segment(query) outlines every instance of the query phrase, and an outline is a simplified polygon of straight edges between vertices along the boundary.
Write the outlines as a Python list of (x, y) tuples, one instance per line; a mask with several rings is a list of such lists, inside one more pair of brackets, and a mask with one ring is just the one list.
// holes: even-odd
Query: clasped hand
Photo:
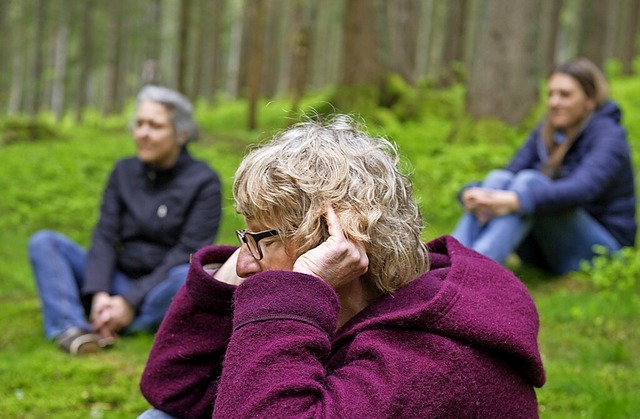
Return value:
[(118, 295), (112, 296), (105, 292), (99, 292), (93, 296), (90, 318), (92, 329), (103, 337), (109, 337), (116, 338), (119, 331), (129, 325), (133, 320), (135, 313), (134, 308), (122, 297)]
[(472, 213), (481, 224), (485, 224), (495, 217), (507, 215), (516, 212), (520, 209), (520, 204), (518, 195), (512, 191), (476, 187), (472, 187), (466, 189), (462, 194), (461, 199), (465, 209)]

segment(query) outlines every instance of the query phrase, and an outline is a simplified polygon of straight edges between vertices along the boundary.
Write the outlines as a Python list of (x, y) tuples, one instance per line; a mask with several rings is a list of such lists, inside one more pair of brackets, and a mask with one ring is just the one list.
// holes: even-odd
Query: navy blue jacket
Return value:
[[(537, 215), (541, 215), (579, 208), (583, 208), (611, 233), (622, 246), (634, 246), (637, 231), (634, 174), (629, 146), (627, 142), (625, 129), (620, 125), (621, 111), (615, 103), (608, 101), (595, 111), (564, 157), (558, 178), (547, 185), (540, 185), (530, 189), (529, 194), (520, 195), (522, 212)], [(515, 173), (525, 169), (541, 169), (546, 159), (546, 149), (543, 142), (540, 124), (533, 132), (506, 169)]]
[(155, 286), (164, 280), (169, 269), (180, 264), (188, 263), (190, 254), (200, 248), (213, 242), (217, 233), (221, 214), (221, 189), (218, 175), (206, 163), (194, 160), (184, 148), (172, 169), (159, 171), (143, 163), (136, 157), (126, 158), (117, 162), (111, 174), (104, 192), (99, 221), (95, 227), (88, 255), (82, 294), (85, 299), (100, 291), (110, 292), (111, 280), (114, 270), (118, 269), (135, 281), (136, 286), (122, 297), (134, 307), (138, 307), (148, 292)]

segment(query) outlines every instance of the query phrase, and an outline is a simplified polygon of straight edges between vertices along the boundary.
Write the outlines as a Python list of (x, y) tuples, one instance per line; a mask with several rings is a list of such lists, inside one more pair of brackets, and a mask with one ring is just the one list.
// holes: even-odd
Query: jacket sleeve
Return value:
[(218, 176), (213, 172), (212, 176), (202, 180), (199, 184), (199, 191), (195, 196), (178, 241), (166, 254), (161, 264), (156, 267), (152, 272), (138, 279), (130, 290), (121, 296), (133, 306), (137, 308), (149, 291), (164, 280), (168, 271), (174, 266), (184, 263), (189, 260), (189, 255), (201, 248), (212, 243), (217, 234), (221, 215), (221, 188)]
[(186, 282), (174, 299), (158, 331), (146, 365), (142, 375), (140, 386), (142, 393), (152, 406), (177, 417), (194, 418), (210, 418), (218, 387), (218, 381), (222, 366), (222, 360), (231, 331), (232, 297), (236, 287), (215, 280), (202, 267), (205, 263), (224, 262), (236, 248), (229, 246), (207, 246), (194, 255), (191, 268)]
[(522, 170), (529, 169), (539, 168), (540, 164), (540, 154), (538, 148), (540, 142), (538, 138), (540, 132), (540, 128), (536, 128), (529, 136), (525, 142), (516, 153), (509, 164), (507, 165), (505, 169), (514, 173), (516, 173)]
[[(385, 338), (369, 338), (362, 334), (357, 337), (357, 343), (348, 344), (348, 349), (337, 356), (332, 349), (339, 311), (338, 296), (328, 284), (317, 278), (293, 272), (271, 271), (256, 274), (239, 285), (234, 301), (233, 330), (225, 356), (224, 365), (214, 408), (214, 417), (227, 418), (282, 418), (373, 418), (384, 417), (397, 400), (399, 382), (398, 365), (413, 366), (405, 358), (397, 362), (405, 354), (389, 348)], [(396, 335), (392, 345), (398, 345)]]
[(612, 122), (608, 123), (604, 122), (591, 127), (585, 131), (581, 140), (591, 144), (580, 158), (580, 162), (572, 172), (565, 176), (548, 183), (537, 185), (530, 190), (531, 196), (527, 199), (533, 202), (533, 212), (537, 214), (547, 214), (579, 207), (594, 201), (602, 194), (615, 178), (620, 169), (629, 157), (629, 152), (625, 133), (622, 127)]
[(120, 216), (122, 205), (119, 193), (118, 177), (117, 172), (122, 168), (121, 164), (117, 164), (110, 175), (103, 193), (98, 223), (94, 229), (91, 244), (88, 252), (85, 273), (85, 282), (83, 286), (83, 295), (91, 294), (101, 291), (109, 292), (112, 275), (116, 265), (116, 244), (119, 240), (117, 235), (120, 230)]

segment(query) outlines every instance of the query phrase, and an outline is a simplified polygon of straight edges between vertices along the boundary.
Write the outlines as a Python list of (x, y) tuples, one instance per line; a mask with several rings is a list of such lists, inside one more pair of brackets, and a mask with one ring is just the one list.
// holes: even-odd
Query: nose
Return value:
[(137, 138), (146, 138), (149, 132), (149, 128), (147, 124), (142, 124), (138, 126), (136, 126), (134, 134)]
[(252, 275), (262, 271), (262, 269), (259, 263), (251, 254), (246, 244), (243, 244), (240, 249), (237, 260), (236, 267), (236, 274), (242, 278), (246, 278)]
[(550, 107), (554, 107), (558, 105), (559, 103), (560, 96), (556, 94), (550, 94), (548, 98), (548, 106)]

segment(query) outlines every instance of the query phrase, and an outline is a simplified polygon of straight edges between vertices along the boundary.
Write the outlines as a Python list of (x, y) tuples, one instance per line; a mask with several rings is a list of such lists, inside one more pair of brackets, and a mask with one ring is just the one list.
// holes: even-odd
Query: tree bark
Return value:
[(382, 65), (378, 55), (380, 44), (376, 30), (378, 18), (377, 2), (366, 0), (346, 0), (346, 7), (344, 17), (342, 67), (342, 84), (348, 86), (362, 85), (381, 86), (383, 79)]
[(420, 20), (421, 0), (398, 0), (396, 1), (387, 3), (387, 12), (389, 23), (390, 50), (388, 55), (390, 60), (388, 66), (390, 70), (400, 75), (408, 84), (415, 85), (418, 31), (420, 24)]
[(540, 55), (542, 60), (541, 72), (545, 77), (557, 63), (556, 54), (560, 30), (560, 19), (564, 4), (564, 0), (543, 1), (542, 0), (541, 24), (540, 43), (541, 51)]
[(213, 33), (211, 41), (211, 47), (209, 51), (211, 61), (210, 65), (211, 69), (210, 76), (210, 88), (208, 96), (211, 102), (214, 102), (217, 93), (223, 85), (223, 74), (224, 54), (221, 45), (222, 36), (224, 28), (226, 5), (226, 0), (216, 0), (211, 2), (213, 6), (212, 14), (213, 22)]
[(311, 45), (311, 30), (310, 23), (313, 19), (312, 17), (316, 6), (312, 4), (309, 13), (305, 13), (305, 5), (298, 1), (293, 12), (293, 20), (294, 24), (292, 46), (291, 73), (291, 81), (290, 88), (292, 99), (292, 107), (295, 113), (299, 108), (299, 103), (304, 93), (307, 82), (310, 69)]
[(34, 117), (41, 110), (42, 104), (44, 77), (44, 64), (43, 49), (45, 42), (45, 28), (47, 20), (47, 2), (44, 0), (38, 0), (36, 4), (36, 27), (34, 48), (33, 69), (31, 74), (33, 86), (32, 97), (30, 104), (29, 114)]
[(640, 19), (640, 0), (630, 0), (630, 6), (628, 12), (626, 29), (623, 43), (623, 47), (621, 60), (622, 64), (622, 74), (629, 76), (635, 73), (633, 65), (634, 56), (636, 56), (638, 31), (638, 19)]
[(88, 102), (89, 82), (90, 74), (93, 64), (93, 13), (95, 0), (85, 0), (83, 9), (81, 46), (80, 63), (80, 73), (78, 81), (76, 108), (76, 114), (75, 118), (77, 123), (83, 123), (84, 111)]
[[(312, 25), (311, 40), (311, 50), (314, 54), (310, 59), (312, 63), (309, 77), (310, 83), (315, 86), (324, 86), (339, 83), (341, 75), (341, 67), (342, 55), (337, 51), (341, 51), (343, 47), (343, 31), (336, 28), (336, 22), (340, 22), (344, 20), (344, 4), (343, 0), (324, 0), (321, 6), (315, 2), (311, 2), (313, 7), (318, 11)], [(332, 54), (327, 54), (327, 51), (332, 51)]]
[(244, 38), (245, 28), (247, 25), (246, 8), (241, 14), (241, 18), (235, 18), (230, 31), (230, 39), (228, 53), (227, 85), (226, 90), (231, 98), (239, 98), (244, 78), (241, 74), (244, 68), (242, 65), (243, 60)]
[(154, 84), (160, 84), (162, 77), (160, 65), (161, 60), (162, 10), (162, 0), (150, 0), (147, 6), (146, 19), (148, 23), (148, 34), (145, 40), (145, 57), (142, 70), (142, 85)]
[(281, 64), (283, 60), (282, 53), (282, 36), (283, 16), (285, 11), (281, 0), (271, 0), (265, 4), (264, 19), (264, 31), (262, 48), (270, 53), (263, 55), (262, 81), (261, 86), (261, 93), (267, 98), (271, 98), (276, 95)]
[(537, 81), (535, 70), (534, 43), (532, 25), (536, 25), (535, 13), (537, 9), (536, 1), (524, 0), (487, 0), (485, 16), (481, 16), (482, 24), (476, 40), (482, 48), (477, 47), (470, 74), (468, 90), (465, 101), (467, 111), (472, 115), (479, 118), (494, 117), (511, 124), (517, 124), (529, 113), (538, 100)]
[(4, 59), (0, 61), (0, 93), (0, 109), (4, 110), (7, 109), (8, 101), (8, 96), (7, 94), (10, 90), (10, 78), (12, 74), (12, 64), (11, 59), (13, 50), (12, 46), (13, 42), (12, 32), (10, 22), (7, 16), (9, 7), (9, 0), (0, 0), (0, 37), (3, 41), (0, 44), (0, 57), (4, 57)]
[(66, 0), (63, 0), (62, 5), (59, 10), (59, 19), (58, 26), (56, 33), (54, 71), (54, 77), (52, 89), (51, 107), (57, 121), (61, 120), (64, 114), (65, 98), (65, 83), (67, 64), (67, 51), (69, 27), (68, 28), (69, 20), (70, 6)]
[(123, 0), (111, 0), (109, 7), (109, 22), (107, 48), (107, 57), (104, 100), (103, 105), (103, 115), (110, 115), (119, 111), (118, 100), (119, 96), (119, 90), (122, 88), (120, 78), (120, 73), (122, 54), (122, 33), (124, 15), (123, 12)]
[(264, 19), (265, 4), (264, 0), (253, 0), (246, 4), (249, 8), (251, 27), (248, 70), (249, 97), (248, 130), (254, 130), (257, 126), (257, 106), (261, 90), (262, 78), (264, 45), (263, 41), (264, 33)]
[(600, 68), (604, 67), (606, 55), (606, 40), (608, 35), (607, 28), (607, 0), (585, 0), (583, 5), (581, 22), (580, 39), (578, 54), (589, 59)]
[(465, 47), (467, 15), (469, 7), (468, 0), (454, 0), (449, 3), (449, 7), (447, 19), (448, 24), (445, 32), (445, 36), (442, 61), (441, 66), (442, 70), (439, 80), (439, 85), (446, 86), (453, 84), (460, 81), (463, 74), (455, 67), (463, 65), (465, 61)]
[(194, 100), (202, 96), (205, 79), (206, 66), (208, 65), (208, 60), (206, 60), (210, 35), (210, 17), (207, 13), (207, 6), (208, 0), (199, 0), (196, 3), (195, 33), (197, 37), (195, 43), (195, 57), (191, 60), (193, 68), (192, 84), (188, 95)]
[(177, 90), (186, 94), (188, 90), (187, 82), (188, 76), (187, 72), (188, 66), (189, 38), (189, 25), (191, 13), (192, 0), (182, 0), (180, 10), (179, 25), (178, 34), (179, 32), (178, 49), (178, 60), (177, 83)]

